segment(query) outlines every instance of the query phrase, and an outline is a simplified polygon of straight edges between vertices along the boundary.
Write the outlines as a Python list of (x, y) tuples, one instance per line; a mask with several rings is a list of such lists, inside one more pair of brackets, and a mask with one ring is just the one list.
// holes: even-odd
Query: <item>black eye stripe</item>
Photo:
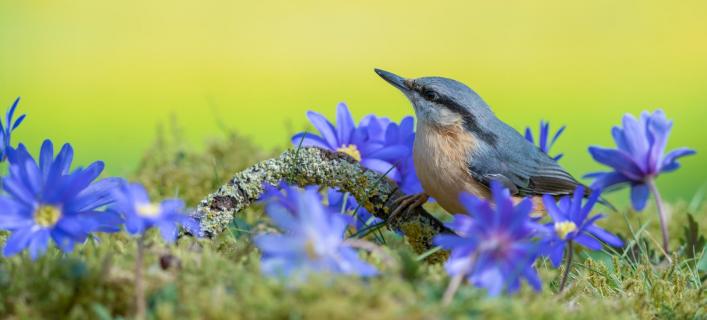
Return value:
[(432, 101), (436, 101), (440, 99), (440, 95), (437, 92), (430, 88), (423, 87), (419, 87), (418, 92), (426, 99)]
[[(421, 86), (416, 88), (418, 93), (420, 93), (422, 97), (429, 101), (431, 101), (443, 106), (449, 110), (458, 114), (462, 117), (464, 127), (468, 130), (474, 132), (477, 136), (491, 145), (495, 145), (497, 141), (497, 136), (493, 133), (485, 130), (481, 128), (476, 117), (464, 107), (448, 96), (441, 95), (435, 91)], [(433, 100), (426, 95), (431, 92), (435, 94), (435, 99)]]

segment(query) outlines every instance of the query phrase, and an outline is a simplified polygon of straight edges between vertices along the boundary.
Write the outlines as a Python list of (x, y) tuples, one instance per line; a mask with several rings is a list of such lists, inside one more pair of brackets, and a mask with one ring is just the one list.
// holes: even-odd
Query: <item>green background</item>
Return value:
[(585, 151), (590, 144), (613, 145), (609, 131), (627, 111), (635, 114), (645, 109), (663, 108), (676, 123), (668, 147), (688, 146), (697, 150), (699, 155), (683, 159), (683, 169), (658, 180), (668, 199), (690, 199), (707, 181), (703, 158), (707, 113), (707, 1), (542, 1), (361, 1), (336, 3), (331, 1), (98, 1), (81, 0), (75, 1), (0, 1), (0, 104), (9, 106), (16, 96), (22, 96), (21, 110), (29, 116), (14, 138), (36, 150), (44, 137), (74, 144), (80, 164), (97, 159), (106, 160), (109, 174), (128, 174), (154, 139), (157, 123), (168, 123), (171, 113), (178, 119), (191, 146), (198, 149), (204, 139), (220, 134), (219, 120), (268, 148), (285, 146), (289, 134), (308, 125), (303, 113), (311, 108), (332, 117), (337, 102), (346, 101), (357, 118), (372, 112), (397, 119), (413, 111), (402, 95), (372, 72), (375, 66), (410, 77), (440, 75), (458, 79), (478, 91), (501, 118), (520, 130), (545, 118), (555, 125), (569, 125), (555, 150), (567, 154), (561, 163), (577, 176), (600, 168)]

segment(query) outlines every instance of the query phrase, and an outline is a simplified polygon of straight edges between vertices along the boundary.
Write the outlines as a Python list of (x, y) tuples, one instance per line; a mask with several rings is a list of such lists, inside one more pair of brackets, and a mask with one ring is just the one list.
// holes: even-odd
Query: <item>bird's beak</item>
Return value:
[(389, 83), (405, 93), (407, 93), (410, 89), (406, 83), (406, 79), (387, 71), (382, 70), (376, 68), (375, 71), (378, 75)]

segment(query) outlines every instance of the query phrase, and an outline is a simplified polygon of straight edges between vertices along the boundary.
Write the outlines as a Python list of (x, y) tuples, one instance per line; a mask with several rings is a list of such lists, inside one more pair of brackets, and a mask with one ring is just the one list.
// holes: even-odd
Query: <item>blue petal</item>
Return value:
[(623, 242), (620, 238), (609, 232), (595, 225), (590, 225), (592, 226), (588, 226), (586, 230), (602, 241), (614, 247), (619, 247), (623, 246)]
[(555, 134), (552, 138), (551, 142), (549, 147), (552, 147), (554, 144), (565, 130), (566, 128), (567, 127), (563, 125)]
[(57, 223), (53, 228), (63, 231), (66, 235), (71, 237), (76, 240), (81, 240), (91, 231), (87, 229), (89, 229), (94, 226), (87, 225), (85, 220), (78, 216), (68, 216), (64, 215)]
[(594, 189), (610, 190), (614, 187), (619, 187), (623, 184), (630, 182), (631, 180), (622, 174), (617, 172), (598, 172), (585, 175), (585, 178), (593, 178), (594, 182), (591, 184), (591, 188)]
[(567, 242), (561, 241), (557, 241), (556, 243), (548, 248), (548, 257), (550, 260), (554, 268), (555, 267), (556, 268), (560, 266), (564, 257), (565, 247), (566, 249), (565, 243)]
[(93, 211), (87, 212), (80, 214), (80, 215), (85, 222), (87, 226), (87, 231), (89, 230), (92, 232), (106, 232), (111, 233), (120, 231), (123, 223), (123, 219), (118, 212), (109, 210), (104, 212), (100, 211)]
[(305, 132), (303, 133), (299, 133), (293, 136), (291, 140), (294, 146), (298, 148), (301, 144), (301, 147), (318, 147), (324, 149), (336, 151), (329, 145), (320, 137), (310, 133)]
[(267, 213), (275, 224), (283, 230), (288, 231), (296, 230), (299, 226), (297, 221), (290, 211), (287, 210), (284, 206), (280, 205), (273, 205), (267, 207)]
[(401, 134), (406, 135), (414, 135), (414, 128), (415, 124), (414, 122), (414, 118), (410, 116), (406, 116), (401, 120), (400, 125), (400, 130)]
[[(2, 180), (3, 189), (14, 198), (18, 201), (29, 207), (34, 206), (36, 201), (35, 195), (31, 193), (19, 179), (20, 178), (14, 178), (11, 173), (11, 178), (6, 178)], [(10, 168), (12, 170), (14, 166), (11, 165)]]
[(542, 121), (541, 120), (539, 138), (538, 137), (539, 142), (539, 146), (542, 151), (546, 153), (550, 150), (549, 149), (547, 142), (548, 139), (549, 123)]
[(28, 251), (31, 259), (34, 260), (45, 252), (47, 248), (50, 235), (49, 231), (46, 229), (41, 229), (34, 233), (34, 234), (30, 240), (28, 247)]
[(564, 213), (559, 209), (557, 205), (557, 200), (553, 196), (549, 195), (543, 195), (543, 203), (549, 216), (551, 217), (552, 221), (557, 222), (563, 221), (567, 219), (564, 215)]
[(73, 149), (71, 145), (67, 143), (63, 145), (59, 153), (55, 159), (53, 166), (56, 166), (56, 170), (58, 170), (58, 173), (65, 174), (69, 172), (73, 158), (74, 153)]
[(202, 235), (201, 226), (199, 222), (195, 217), (191, 216), (182, 216), (181, 220), (180, 218), (180, 223), (185, 231), (192, 235), (199, 237), (203, 236)]
[(41, 147), (39, 160), (41, 161), (39, 166), (42, 172), (44, 178), (45, 180), (48, 176), (54, 156), (53, 145), (50, 140), (45, 140)]
[(643, 180), (644, 174), (640, 167), (624, 152), (612, 149), (597, 147), (590, 147), (589, 151), (595, 161), (611, 167), (613, 168), (627, 177), (636, 180)]
[(677, 161), (678, 158), (686, 156), (695, 154), (696, 152), (694, 150), (686, 148), (678, 148), (668, 153), (663, 160), (662, 165), (660, 169), (661, 172), (671, 172), (679, 168), (679, 164)]
[(580, 234), (580, 235), (575, 236), (574, 241), (583, 246), (591, 250), (600, 250), (602, 246), (600, 242), (594, 238), (585, 234)]
[(645, 184), (636, 184), (631, 186), (631, 198), (632, 204), (635, 210), (641, 211), (645, 208), (649, 195), (649, 187)]
[(399, 172), (396, 167), (392, 164), (383, 160), (367, 158), (368, 159), (364, 159), (360, 162), (362, 166), (382, 174), (386, 174), (386, 178), (387, 177), (395, 181), (399, 181), (400, 177)]
[(147, 223), (143, 219), (138, 216), (134, 214), (125, 214), (124, 219), (126, 230), (129, 233), (133, 235), (142, 234), (147, 227), (148, 227)]
[(51, 230), (51, 236), (54, 241), (57, 245), (63, 252), (68, 253), (72, 252), (75, 242), (72, 236), (65, 233), (59, 229), (55, 228), (56, 229)]
[(649, 145), (647, 137), (646, 118), (642, 116), (640, 122), (631, 115), (627, 113), (623, 118), (623, 132), (628, 148), (626, 151), (634, 159), (641, 159), (640, 163), (636, 163), (640, 170), (647, 173), (647, 160)]
[(269, 255), (276, 254), (297, 253), (303, 249), (302, 243), (298, 241), (291, 241), (294, 239), (282, 235), (262, 234), (255, 237), (253, 241), (256, 245), (263, 253), (267, 253)]
[(17, 119), (12, 127), (12, 130), (14, 130), (21, 125), (21, 123), (25, 120), (26, 116), (26, 114), (23, 114)]
[(402, 161), (404, 157), (410, 154), (410, 150), (408, 147), (401, 145), (393, 145), (391, 146), (387, 146), (372, 152), (366, 156), (370, 158), (375, 158), (395, 163), (395, 162)]
[(170, 243), (174, 243), (178, 235), (178, 228), (176, 224), (172, 221), (162, 221), (156, 224), (165, 242)]
[(601, 195), (601, 189), (594, 189), (596, 190), (592, 190), (590, 195), (585, 204), (582, 208), (578, 216), (576, 221), (580, 221), (578, 222), (584, 221), (592, 210), (595, 205), (598, 201)]
[(538, 292), (541, 291), (542, 287), (542, 283), (540, 279), (536, 270), (531, 266), (526, 268), (524, 275), (528, 283), (530, 284), (534, 291)]
[(307, 112), (307, 116), (312, 124), (320, 133), (325, 141), (333, 148), (337, 148), (341, 146), (338, 138), (336, 135), (335, 130), (331, 123), (322, 115), (312, 111)]
[(355, 125), (350, 112), (347, 107), (345, 103), (342, 102), (337, 105), (337, 128), (339, 140), (340, 144), (348, 144), (350, 140), (351, 135), (355, 128)]
[(526, 127), (525, 134), (525, 139), (531, 143), (534, 144), (534, 141), (532, 131), (530, 128), (531, 127)]
[(672, 121), (667, 120), (662, 110), (657, 110), (649, 119), (647, 126), (648, 132), (651, 138), (650, 150), (647, 159), (650, 173), (656, 173), (660, 171), (662, 163), (660, 163), (667, 141), (668, 136), (672, 126)]
[(121, 184), (125, 183), (123, 179), (111, 177), (96, 182), (91, 184), (80, 192), (77, 196), (68, 203), (67, 206), (70, 210), (79, 212), (92, 210), (109, 204), (115, 201), (114, 192)]
[(499, 296), (503, 291), (506, 281), (502, 273), (498, 269), (492, 268), (490, 269), (484, 270), (480, 273), (474, 274), (474, 278), (473, 282), (478, 286), (487, 289), (488, 296), (494, 297)]
[(433, 240), (434, 244), (443, 248), (450, 250), (454, 249), (458, 247), (467, 246), (474, 247), (474, 242), (456, 235), (442, 234), (437, 236)]
[(3, 251), (3, 255), (6, 257), (12, 256), (20, 252), (29, 245), (34, 232), (32, 231), (33, 227), (29, 227), (27, 228), (19, 229), (12, 233), (7, 239)]
[(75, 197), (85, 189), (100, 175), (104, 168), (104, 163), (101, 161), (96, 161), (83, 170), (79, 169), (75, 170), (70, 175), (71, 178), (64, 178), (60, 180), (63, 182), (68, 182), (68, 185), (56, 186), (56, 190), (50, 190), (54, 192), (48, 195), (44, 200), (52, 202), (58, 202), (66, 199)]
[[(3, 212), (0, 215), (0, 229), (7, 230), (13, 230), (30, 227), (34, 224), (34, 220), (31, 216), (27, 216), (14, 212), (15, 209), (11, 209), (4, 205), (0, 205), (0, 212)], [(0, 202), (6, 202), (6, 199), (0, 199)], [(12, 210), (14, 211), (8, 211), (8, 209)]]

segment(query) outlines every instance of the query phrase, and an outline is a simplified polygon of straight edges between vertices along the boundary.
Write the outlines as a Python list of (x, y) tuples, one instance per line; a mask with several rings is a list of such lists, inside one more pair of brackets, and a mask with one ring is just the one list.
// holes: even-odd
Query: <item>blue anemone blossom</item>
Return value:
[(396, 169), (398, 170), (400, 178), (396, 181), (403, 192), (407, 194), (417, 194), (423, 192), (421, 184), (416, 174), (413, 157), (413, 148), (415, 136), (414, 118), (409, 116), (404, 117), (399, 124), (390, 120), (389, 118), (372, 115), (368, 115), (361, 120), (360, 126), (365, 127), (371, 140), (380, 142), (387, 146), (401, 145), (407, 148), (406, 152), (399, 160), (395, 162)]
[[(539, 130), (537, 143), (541, 151), (545, 153), (549, 156), (550, 150), (555, 143), (566, 128), (566, 126), (563, 126), (555, 132), (551, 139), (550, 136), (550, 125), (547, 121), (541, 120)], [(531, 129), (527, 126), (525, 133), (525, 139), (534, 144), (536, 143)], [(553, 160), (557, 161), (561, 159), (564, 155), (561, 153), (555, 156), (550, 156)]]
[(614, 247), (621, 247), (623, 243), (621, 239), (596, 225), (595, 222), (603, 217), (602, 213), (591, 217), (588, 217), (601, 194), (598, 190), (593, 192), (583, 205), (584, 187), (580, 186), (575, 190), (574, 196), (565, 196), (558, 201), (548, 194), (543, 197), (543, 203), (553, 222), (546, 224), (547, 230), (542, 248), (542, 255), (547, 256), (556, 268), (562, 263), (566, 245), (570, 240), (591, 250), (600, 250), (602, 246), (600, 240)]
[(360, 125), (356, 126), (348, 108), (343, 102), (337, 106), (336, 127), (322, 115), (316, 112), (308, 111), (307, 116), (314, 127), (319, 131), (320, 135), (305, 132), (294, 135), (291, 142), (296, 146), (312, 146), (347, 154), (357, 161), (363, 166), (380, 173), (387, 173), (387, 176), (395, 181), (400, 181), (401, 176), (395, 164), (410, 154), (409, 148), (399, 144), (388, 144), (377, 139), (372, 139), (366, 126)]
[(261, 267), (263, 273), (269, 276), (293, 276), (301, 279), (312, 273), (318, 273), (325, 272), (335, 274), (346, 274), (364, 276), (371, 276), (376, 274), (377, 270), (372, 266), (362, 261), (355, 250), (346, 243), (343, 237), (349, 223), (345, 217), (322, 204), (320, 195), (312, 188), (302, 189), (292, 186), (286, 186), (282, 189), (285, 195), (264, 198), (267, 214), (278, 227), (282, 230), (283, 234), (262, 234), (255, 237), (254, 242), (262, 252)]
[(0, 118), (0, 161), (4, 161), (7, 157), (10, 149), (12, 148), (11, 143), (11, 135), (14, 130), (22, 123), (26, 116), (25, 114), (21, 115), (13, 122), (15, 112), (20, 100), (19, 96), (11, 106), (6, 113), (5, 121), (3, 122)]
[(118, 179), (111, 178), (95, 181), (104, 169), (103, 162), (97, 161), (84, 168), (70, 169), (73, 157), (73, 149), (69, 144), (65, 144), (55, 158), (52, 141), (45, 140), (40, 151), (39, 162), (36, 162), (22, 143), (16, 150), (11, 150), (8, 158), (10, 163), (8, 176), (2, 179), (2, 187), (6, 193), (0, 196), (0, 229), (8, 230), (12, 233), (7, 240), (3, 252), (4, 256), (12, 256), (27, 248), (32, 259), (44, 253), (51, 238), (63, 252), (70, 252), (76, 243), (83, 243), (90, 233), (99, 231), (108, 232), (118, 231), (121, 221), (117, 214), (99, 210), (113, 201), (110, 191), (118, 185)]
[(612, 128), (612, 135), (617, 147), (613, 149), (593, 146), (589, 148), (589, 152), (596, 161), (612, 168), (614, 171), (590, 173), (586, 177), (595, 179), (591, 188), (605, 190), (609, 188), (630, 185), (631, 189), (631, 199), (634, 208), (640, 211), (644, 209), (649, 195), (649, 188), (648, 183), (660, 174), (674, 171), (680, 167), (677, 159), (681, 157), (694, 154), (696, 151), (686, 148), (678, 148), (664, 155), (667, 141), (672, 125), (672, 121), (668, 120), (662, 110), (658, 110), (651, 114), (645, 111), (641, 114), (640, 119), (636, 119), (632, 114), (624, 114), (622, 127), (616, 126)]
[(128, 233), (135, 235), (141, 235), (151, 228), (155, 228), (159, 229), (161, 235), (166, 242), (171, 243), (177, 239), (180, 225), (194, 234), (199, 234), (199, 225), (197, 221), (184, 213), (185, 203), (179, 199), (167, 199), (157, 203), (151, 202), (146, 190), (141, 184), (135, 183), (130, 184), (123, 181), (119, 187), (114, 190), (113, 195), (115, 202), (110, 209), (121, 214), (125, 222), (125, 226)]
[(522, 277), (537, 291), (541, 289), (541, 282), (533, 265), (539, 253), (539, 245), (534, 239), (542, 227), (531, 220), (529, 216), (534, 207), (529, 199), (525, 199), (515, 206), (509, 191), (499, 183), (493, 181), (491, 188), (495, 206), (488, 201), (466, 194), (461, 194), (460, 201), (471, 215), (455, 215), (453, 221), (447, 225), (456, 235), (445, 234), (435, 237), (434, 242), (443, 248), (451, 250), (451, 255), (445, 266), (447, 273), (453, 276), (463, 275), (471, 284), (486, 289), (490, 295), (495, 296), (507, 291), (511, 293), (518, 291)]

